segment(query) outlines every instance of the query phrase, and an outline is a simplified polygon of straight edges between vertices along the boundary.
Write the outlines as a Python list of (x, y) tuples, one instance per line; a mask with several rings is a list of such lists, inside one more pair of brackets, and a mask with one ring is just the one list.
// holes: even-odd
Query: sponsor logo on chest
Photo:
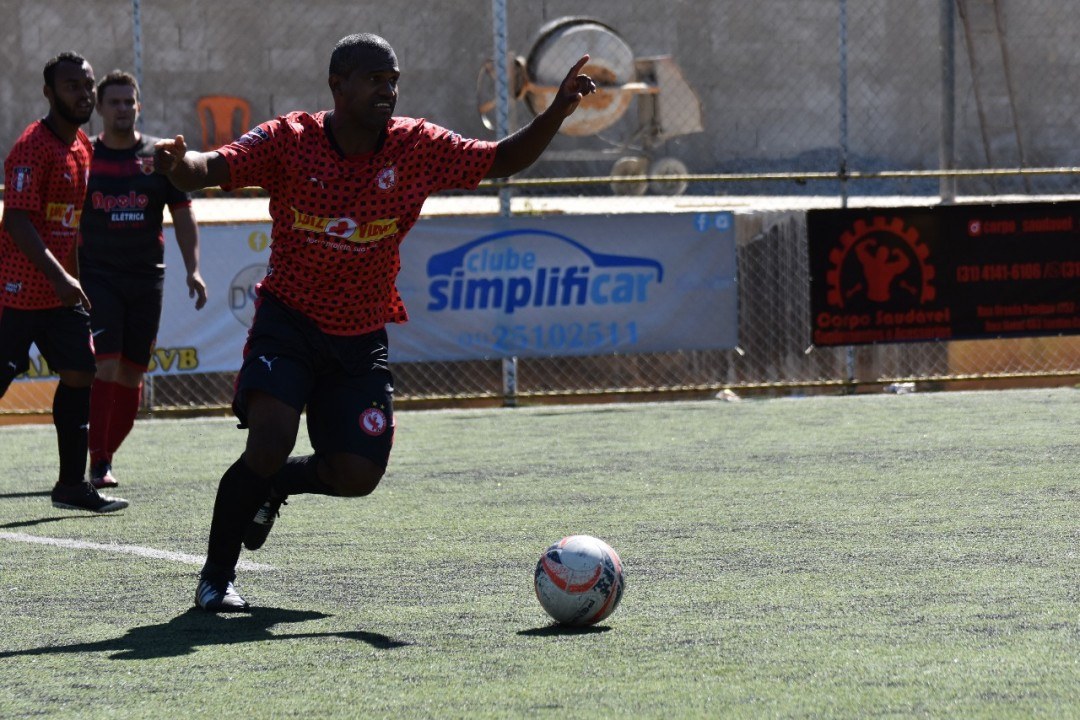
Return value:
[(57, 203), (47, 203), (45, 216), (46, 222), (59, 222), (63, 227), (70, 228), (78, 228), (82, 211), (71, 204)]
[(359, 224), (355, 219), (346, 217), (326, 218), (302, 212), (293, 208), (294, 218), (293, 229), (298, 230), (326, 234), (353, 243), (368, 243), (375, 242), (394, 235), (398, 233), (398, 218), (392, 218), (382, 219)]
[(132, 190), (125, 194), (117, 195), (111, 195), (96, 191), (90, 195), (93, 209), (98, 210), (111, 211), (115, 209), (145, 209), (149, 203), (149, 197), (145, 194), (136, 192)]

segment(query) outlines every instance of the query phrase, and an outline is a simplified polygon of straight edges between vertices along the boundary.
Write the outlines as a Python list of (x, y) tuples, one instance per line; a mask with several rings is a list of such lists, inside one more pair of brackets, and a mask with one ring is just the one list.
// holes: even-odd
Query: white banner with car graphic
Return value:
[[(459, 360), (515, 356), (577, 355), (733, 348), (736, 344), (735, 226), (730, 212), (708, 213), (493, 218), (489, 217), (430, 218), (419, 221), (402, 245), (402, 269), (397, 282), (411, 317), (407, 324), (390, 326), (391, 361)], [(209, 290), (208, 306), (196, 313), (183, 281), (183, 265), (169, 227), (166, 231), (167, 272), (164, 311), (151, 373), (231, 371), (237, 369), (254, 309), (254, 286), (264, 275), (269, 255), (269, 223), (201, 226), (202, 272)]]

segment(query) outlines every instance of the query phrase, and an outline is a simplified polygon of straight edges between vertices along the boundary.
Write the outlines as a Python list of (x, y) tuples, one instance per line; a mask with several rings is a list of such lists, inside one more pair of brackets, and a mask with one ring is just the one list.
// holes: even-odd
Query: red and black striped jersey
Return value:
[(494, 161), (496, 143), (466, 138), (422, 119), (391, 118), (384, 143), (377, 151), (359, 156), (344, 156), (325, 128), (326, 110), (314, 114), (295, 112), (261, 124), (236, 141), (219, 149), (230, 167), (230, 188), (260, 186), (270, 193), (269, 208), (273, 223), (269, 270), (259, 287), (312, 319), (326, 334), (349, 335), (369, 333), (391, 322), (406, 322), (407, 312), (395, 284), (400, 265), (399, 246), (416, 221), (427, 196), (444, 189), (475, 189)]
[[(75, 249), (79, 239), (79, 223), (85, 196), (92, 151), (89, 139), (80, 128), (74, 142), (70, 145), (56, 135), (41, 119), (27, 126), (5, 159), (4, 210), (25, 210), (44, 244), (69, 273), (77, 276)], [(0, 227), (0, 305), (22, 309), (43, 309), (61, 306), (61, 302), (47, 278), (26, 256), (13, 240), (5, 228)]]
[(191, 206), (189, 195), (177, 189), (164, 175), (154, 172), (154, 145), (159, 138), (142, 135), (133, 147), (124, 149), (110, 149), (99, 136), (93, 143), (93, 155), (86, 198), (81, 220), (80, 267), (86, 268), (160, 274), (164, 267), (163, 219), (165, 205), (172, 210)]

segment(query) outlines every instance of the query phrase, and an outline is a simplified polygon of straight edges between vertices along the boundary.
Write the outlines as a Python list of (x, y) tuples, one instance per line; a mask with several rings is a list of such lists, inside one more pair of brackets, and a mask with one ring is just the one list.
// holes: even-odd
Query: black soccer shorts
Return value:
[(262, 293), (245, 349), (244, 361), (237, 380), (233, 408), (241, 427), (247, 427), (247, 395), (254, 390), (266, 392), (302, 413), (305, 409), (310, 442), (316, 453), (344, 452), (364, 457), (385, 468), (388, 462), (394, 434), (393, 402), (393, 380), (388, 365), (388, 341), (385, 329), (358, 336), (340, 336), (323, 333), (306, 316), (284, 305), (267, 293)]
[(81, 283), (91, 303), (91, 323), (94, 335), (95, 352), (99, 359), (119, 358), (145, 372), (149, 365), (159, 327), (163, 302), (164, 276), (158, 273), (132, 273), (106, 272), (88, 268), (82, 271)]
[(14, 378), (30, 369), (30, 345), (36, 345), (48, 368), (54, 371), (77, 371), (93, 373), (96, 369), (90, 325), (89, 314), (82, 305), (72, 307), (62, 307), (39, 310), (23, 310), (0, 306), (0, 397), (4, 394)]

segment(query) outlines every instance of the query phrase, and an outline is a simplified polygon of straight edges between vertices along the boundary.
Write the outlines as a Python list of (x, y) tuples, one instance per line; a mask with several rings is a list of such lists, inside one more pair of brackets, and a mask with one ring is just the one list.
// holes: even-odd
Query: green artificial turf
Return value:
[[(1080, 716), (1080, 589), (1077, 582), (1080, 392), (1056, 389), (474, 410), (400, 412), (392, 462), (381, 486), (367, 498), (293, 497), (262, 550), (241, 557), (270, 567), (239, 572), (239, 590), (255, 607), (249, 615), (213, 616), (191, 607), (218, 477), (242, 450), (244, 434), (226, 419), (140, 421), (113, 463), (128, 510), (104, 516), (52, 509), (47, 496), (57, 470), (52, 426), (0, 427), (0, 717), (217, 717), (574, 718), (621, 717), (1021, 718)], [(598, 627), (570, 631), (552, 625), (532, 594), (532, 572), (538, 556), (552, 541), (572, 533), (596, 534), (620, 552), (628, 585), (620, 608)]]

